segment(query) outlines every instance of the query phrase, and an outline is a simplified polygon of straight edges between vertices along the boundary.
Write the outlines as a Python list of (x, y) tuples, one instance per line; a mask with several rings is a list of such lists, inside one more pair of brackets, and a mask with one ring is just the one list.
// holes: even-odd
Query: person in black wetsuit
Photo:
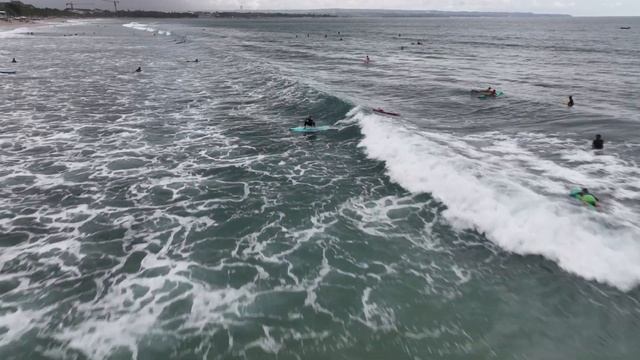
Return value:
[(600, 150), (598, 149), (603, 149), (604, 143), (604, 141), (599, 133), (595, 137), (595, 138), (592, 143), (592, 148), (595, 149)]
[(316, 126), (315, 121), (311, 118), (313, 117), (309, 116), (305, 119), (304, 125), (305, 129), (308, 125), (310, 127), (314, 127)]
[(137, 73), (142, 72), (141, 67), (138, 67), (135, 71), (135, 72), (139, 72)]
[(569, 102), (566, 104), (570, 107), (574, 106), (574, 102), (572, 96), (569, 96)]
[(16, 59), (14, 58), (16, 57), (14, 57), (11, 62), (12, 63), (17, 63)]

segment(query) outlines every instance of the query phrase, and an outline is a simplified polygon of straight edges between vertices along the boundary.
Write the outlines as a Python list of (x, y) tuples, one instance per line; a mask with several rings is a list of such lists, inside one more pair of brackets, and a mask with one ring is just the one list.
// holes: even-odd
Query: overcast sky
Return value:
[[(241, 5), (246, 10), (312, 9), (332, 8), (373, 9), (451, 10), (528, 12), (545, 13), (561, 13), (582, 16), (640, 16), (640, 0), (392, 0), (278, 0), (120, 0), (119, 9), (188, 10), (239, 10)], [(75, 2), (78, 8), (103, 8), (111, 6), (108, 0), (79, 0)], [(63, 8), (65, 3), (70, 0), (23, 0), (23, 2), (41, 6), (58, 7)]]

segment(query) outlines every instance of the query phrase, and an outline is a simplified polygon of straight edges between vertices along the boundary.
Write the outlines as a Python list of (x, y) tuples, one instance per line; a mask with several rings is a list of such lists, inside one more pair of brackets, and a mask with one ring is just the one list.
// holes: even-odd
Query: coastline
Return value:
[(14, 20), (4, 20), (0, 21), (0, 33), (11, 32), (16, 32), (16, 30), (23, 29), (27, 30), (28, 29), (37, 28), (45, 26), (53, 26), (66, 23), (68, 19), (57, 17), (49, 17), (45, 18), (32, 19)]

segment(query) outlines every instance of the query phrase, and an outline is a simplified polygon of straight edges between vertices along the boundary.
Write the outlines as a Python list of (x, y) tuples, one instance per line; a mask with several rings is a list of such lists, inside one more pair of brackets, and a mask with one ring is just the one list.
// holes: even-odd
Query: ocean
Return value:
[[(0, 77), (0, 359), (472, 359), (639, 359), (640, 319), (640, 18), (364, 18), (134, 20), (110, 19), (78, 21), (0, 32), (0, 68), (17, 71)], [(568, 196), (575, 187), (586, 187), (602, 201), (595, 210)], [(291, 133), (308, 115), (330, 130), (309, 134)], [(469, 91), (491, 87), (505, 95), (486, 99)], [(605, 150), (593, 152), (591, 142), (596, 133), (604, 136)], [(385, 116), (371, 110), (380, 107), (401, 116)], [(571, 94), (576, 106), (565, 106)]]

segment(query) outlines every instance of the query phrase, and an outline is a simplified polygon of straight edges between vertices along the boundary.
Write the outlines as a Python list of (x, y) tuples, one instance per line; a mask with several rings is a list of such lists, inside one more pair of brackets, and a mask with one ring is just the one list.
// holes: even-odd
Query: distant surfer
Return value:
[(491, 88), (493, 87), (488, 87), (487, 90), (483, 91), (483, 92), (486, 96), (490, 96), (494, 97), (498, 95), (497, 94), (496, 89)]
[(368, 55), (366, 55), (366, 57), (364, 61), (365, 64), (369, 64), (370, 63), (370, 59)]
[(12, 63), (17, 63), (16, 59), (14, 58), (16, 57), (14, 57), (11, 62)]
[(315, 127), (316, 125), (315, 121), (313, 120), (311, 116), (309, 116), (305, 119), (304, 123), (304, 127)]
[(603, 149), (604, 143), (604, 141), (599, 133), (595, 136), (595, 138), (592, 143), (592, 148), (598, 150), (599, 150)]
[(573, 96), (569, 96), (569, 102), (568, 100), (567, 106), (571, 107), (574, 106), (574, 101), (572, 97)]
[(471, 93), (479, 93), (487, 96), (491, 96), (495, 90), (490, 87), (489, 87), (485, 90), (479, 90), (473, 89), (472, 88)]
[(595, 195), (591, 194), (587, 188), (582, 188), (576, 195), (575, 193), (575, 197), (580, 200), (586, 204), (596, 207), (598, 206), (598, 202), (600, 201)]
[(138, 73), (142, 72), (142, 71), (141, 67), (139, 67), (134, 71)]
[(383, 108), (379, 107), (377, 108), (373, 108), (372, 110), (377, 113), (393, 116), (400, 116), (400, 114), (398, 113), (386, 111)]

